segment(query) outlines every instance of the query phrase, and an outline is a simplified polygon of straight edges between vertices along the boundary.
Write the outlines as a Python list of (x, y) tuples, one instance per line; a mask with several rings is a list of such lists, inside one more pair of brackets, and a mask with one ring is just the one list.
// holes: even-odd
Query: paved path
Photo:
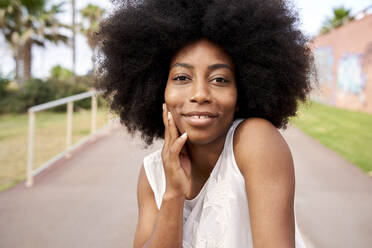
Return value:
[(131, 247), (137, 216), (136, 183), (139, 170), (143, 156), (155, 149), (144, 150), (143, 145), (138, 138), (134, 139), (123, 131), (115, 131), (93, 143), (87, 145), (77, 152), (68, 160), (54, 166), (36, 178), (34, 188), (25, 188), (23, 183), (10, 190), (0, 193), (0, 248), (102, 248)]
[(349, 163), (313, 139), (292, 127), (288, 131), (284, 132), (284, 136), (290, 146), (295, 163), (296, 181), (296, 201), (297, 221), (309, 248), (372, 248), (372, 178), (369, 177), (358, 168)]
[[(10, 190), (0, 193), (0, 248), (57, 248), (61, 247), (100, 248), (131, 247), (137, 218), (136, 185), (138, 173), (143, 156), (160, 147), (158, 143), (146, 150), (138, 138), (133, 138), (123, 131), (116, 130), (77, 151), (70, 159), (60, 162), (36, 177), (34, 188), (25, 188), (22, 183)], [(344, 247), (363, 248), (372, 247), (372, 179), (318, 143), (304, 135), (296, 129), (291, 128), (283, 134), (291, 148), (294, 157), (296, 170), (296, 208), (298, 225), (309, 248), (318, 247)]]

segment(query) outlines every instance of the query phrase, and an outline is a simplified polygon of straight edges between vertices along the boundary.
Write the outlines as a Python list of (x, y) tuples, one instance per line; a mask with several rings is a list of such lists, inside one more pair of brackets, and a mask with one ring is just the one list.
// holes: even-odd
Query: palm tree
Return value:
[(58, 20), (57, 21), (56, 15), (62, 12), (61, 8), (62, 4), (54, 5), (47, 9), (43, 9), (40, 14), (36, 16), (32, 16), (33, 21), (26, 24), (27, 29), (30, 30), (30, 35), (26, 41), (23, 48), (23, 59), (24, 67), (23, 78), (26, 80), (31, 78), (32, 54), (32, 45), (37, 45), (43, 47), (45, 46), (46, 41), (56, 44), (60, 42), (67, 43), (69, 37), (60, 33), (60, 28), (71, 28), (67, 25), (63, 24)]
[(51, 41), (56, 43), (59, 41), (67, 42), (67, 37), (59, 33), (59, 29), (62, 27), (69, 27), (60, 23), (56, 18), (56, 14), (61, 12), (61, 4), (51, 6), (47, 11), (45, 8), (45, 0), (35, 0), (31, 1), (25, 0), (2, 0), (0, 6), (0, 28), (6, 41), (11, 48), (16, 65), (15, 72), (16, 81), (23, 82), (31, 77), (32, 55), (31, 51), (34, 44), (41, 46), (45, 46), (45, 40)]
[(324, 21), (319, 33), (322, 34), (324, 34), (328, 32), (332, 29), (333, 29), (337, 28), (341, 26), (346, 22), (354, 19), (351, 15), (351, 9), (347, 9), (341, 6), (340, 7), (334, 8), (333, 9), (333, 15), (330, 19), (329, 17)]
[(92, 4), (88, 4), (88, 5), (80, 10), (80, 13), (83, 18), (82, 22), (80, 24), (80, 32), (84, 34), (86, 36), (88, 44), (93, 54), (92, 53), (93, 74), (95, 74), (96, 70), (96, 50), (98, 43), (98, 38), (96, 34), (99, 28), (99, 24), (104, 14), (105, 10), (101, 8), (98, 6)]
[(24, 12), (34, 12), (42, 6), (45, 2), (32, 2), (35, 4), (31, 7), (27, 5), (27, 1), (15, 0), (14, 1), (10, 0), (6, 1), (0, 1), (0, 28), (6, 41), (9, 45), (12, 51), (13, 57), (15, 61), (16, 66), (15, 71), (15, 77), (18, 82), (21, 71), (20, 65), (21, 57), (21, 48), (25, 43), (25, 41), (29, 35), (29, 32), (23, 29), (24, 23), (28, 22), (28, 16), (25, 16)]

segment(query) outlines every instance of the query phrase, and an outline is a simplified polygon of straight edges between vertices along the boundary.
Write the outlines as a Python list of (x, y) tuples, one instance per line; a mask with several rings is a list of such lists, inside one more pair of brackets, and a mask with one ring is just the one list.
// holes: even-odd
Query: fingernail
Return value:
[(186, 132), (181, 135), (181, 136), (183, 139), (187, 137), (187, 133)]
[(172, 113), (168, 112), (168, 120), (171, 118), (171, 114)]

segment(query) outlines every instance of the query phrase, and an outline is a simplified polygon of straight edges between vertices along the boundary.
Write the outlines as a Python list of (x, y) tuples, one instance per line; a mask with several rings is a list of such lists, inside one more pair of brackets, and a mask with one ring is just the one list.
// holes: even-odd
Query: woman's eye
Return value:
[(176, 77), (172, 80), (180, 81), (184, 81), (188, 79), (186, 76), (178, 76)]
[(229, 81), (223, 78), (220, 77), (218, 78), (213, 79), (214, 82), (214, 80), (218, 83), (228, 83)]

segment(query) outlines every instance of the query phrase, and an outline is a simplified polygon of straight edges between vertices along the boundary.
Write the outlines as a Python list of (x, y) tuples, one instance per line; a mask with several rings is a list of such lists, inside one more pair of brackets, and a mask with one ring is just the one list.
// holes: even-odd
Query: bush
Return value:
[[(55, 94), (53, 99), (58, 99), (74, 95), (85, 92), (89, 90), (88, 87), (80, 83), (72, 84), (74, 83), (68, 82), (57, 81), (55, 80), (49, 79), (47, 82), (48, 84), (53, 85)], [(80, 100), (76, 102), (74, 102), (74, 109), (84, 108), (85, 109), (90, 108), (91, 104), (91, 100), (88, 98), (89, 99)], [(53, 110), (58, 111), (63, 111), (67, 110), (65, 105), (61, 105), (54, 108)]]
[(62, 65), (57, 65), (52, 68), (51, 67), (49, 78), (51, 79), (55, 79), (60, 81), (64, 81), (71, 80), (73, 76), (73, 72), (70, 70), (61, 66)]
[[(72, 82), (61, 81), (54, 79), (49, 79), (46, 81), (39, 79), (29, 79), (21, 89), (11, 91), (6, 89), (7, 83), (0, 81), (0, 113), (19, 112), (26, 112), (29, 107), (40, 104), (88, 91), (89, 89), (87, 85), (80, 83), (73, 84)], [(77, 110), (80, 108), (90, 108), (91, 104), (91, 98), (80, 100), (74, 103), (74, 109)], [(66, 111), (66, 105), (61, 105), (50, 110), (55, 111)], [(99, 101), (100, 105), (101, 101)]]
[(36, 105), (44, 103), (50, 101), (55, 100), (56, 91), (54, 87), (54, 85), (47, 83), (39, 79), (29, 79), (25, 84), (20, 93), (20, 100), (24, 101), (27, 108)]
[(76, 79), (76, 81), (85, 86), (89, 88), (95, 88), (96, 82), (94, 76), (90, 74), (86, 74), (88, 75), (77, 76)]
[(0, 76), (0, 114), (12, 112), (23, 112), (25, 108), (25, 104), (24, 101), (19, 100), (19, 94), (18, 90), (9, 90), (10, 80), (4, 77)]
[(26, 111), (27, 110), (26, 103), (22, 100), (20, 99), (19, 92), (15, 91), (13, 92), (7, 93), (7, 95), (3, 98), (0, 99), (0, 114), (9, 113), (22, 113)]
[(7, 85), (8, 85), (10, 81), (6, 78), (3, 78), (0, 74), (0, 100), (6, 96), (6, 91)]

